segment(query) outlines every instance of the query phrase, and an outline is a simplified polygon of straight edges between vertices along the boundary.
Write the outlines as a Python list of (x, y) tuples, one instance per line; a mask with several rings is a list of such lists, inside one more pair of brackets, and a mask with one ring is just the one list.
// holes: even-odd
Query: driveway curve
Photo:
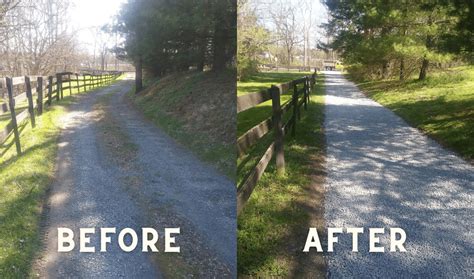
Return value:
[[(34, 275), (44, 278), (156, 278), (167, 277), (166, 271), (175, 270), (175, 276), (187, 276), (189, 271), (198, 276), (232, 278), (236, 271), (235, 258), (236, 237), (235, 204), (235, 188), (234, 183), (184, 149), (146, 119), (128, 103), (126, 95), (133, 87), (133, 81), (129, 78), (78, 97), (64, 119), (59, 145), (56, 179), (50, 191), (43, 224), (43, 247), (34, 266)], [(140, 251), (128, 253), (121, 251), (114, 235), (107, 253), (100, 253), (99, 231), (100, 227), (117, 227), (117, 233), (124, 228), (132, 228), (140, 234), (142, 227), (153, 227), (158, 231), (162, 240), (165, 227), (181, 227), (181, 234), (176, 238), (181, 250), (181, 254), (170, 254), (158, 259)], [(114, 153), (107, 149), (96, 105), (108, 99), (105, 111), (118, 123), (122, 134), (132, 143), (137, 156), (125, 166), (114, 161)], [(91, 237), (91, 245), (96, 247), (96, 253), (79, 253), (77, 249), (67, 253), (57, 253), (57, 227), (66, 227), (74, 230), (76, 243), (80, 228), (96, 227), (96, 236)]]

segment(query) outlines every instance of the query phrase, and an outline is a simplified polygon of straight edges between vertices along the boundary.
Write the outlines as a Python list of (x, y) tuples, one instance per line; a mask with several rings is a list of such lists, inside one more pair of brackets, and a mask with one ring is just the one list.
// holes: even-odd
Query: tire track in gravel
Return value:
[[(335, 244), (335, 252), (327, 254), (329, 278), (359, 277), (398, 278), (424, 277), (429, 278), (469, 278), (473, 271), (472, 261), (474, 238), (472, 230), (474, 213), (472, 200), (474, 180), (474, 168), (470, 164), (411, 127), (394, 113), (364, 96), (355, 85), (336, 72), (326, 72), (326, 94), (325, 127), (327, 146), (327, 171), (325, 213), (328, 227), (365, 227), (364, 235), (359, 237), (359, 253), (353, 253), (351, 235), (339, 235), (339, 243)], [(388, 227), (401, 227), (407, 232), (406, 253), (368, 253), (368, 227), (384, 227), (387, 233), (380, 239), (387, 252), (389, 248)]]
[[(34, 275), (51, 278), (157, 278), (168, 275), (181, 276), (191, 275), (232, 277), (235, 272), (235, 184), (211, 168), (201, 162), (146, 120), (126, 102), (125, 95), (132, 89), (133, 81), (124, 80), (86, 95), (78, 96), (78, 101), (72, 105), (63, 123), (63, 129), (59, 145), (56, 182), (52, 185), (45, 212), (43, 249), (34, 266)], [(181, 233), (176, 239), (181, 248), (181, 254), (166, 255), (160, 252), (157, 260), (145, 253), (137, 252), (126, 253), (120, 250), (113, 235), (108, 253), (80, 253), (76, 250), (68, 253), (57, 253), (57, 227), (69, 227), (76, 233), (75, 240), (78, 245), (77, 235), (80, 227), (117, 227), (117, 232), (128, 226), (140, 232), (142, 227), (155, 227), (163, 238), (163, 227), (181, 226)], [(136, 148), (136, 157), (124, 166), (106, 146), (100, 124), (100, 114), (95, 107), (106, 95), (112, 95), (105, 111), (120, 122), (121, 130)], [(100, 247), (99, 237), (92, 237), (91, 246)], [(169, 274), (170, 267), (176, 269), (176, 274)]]

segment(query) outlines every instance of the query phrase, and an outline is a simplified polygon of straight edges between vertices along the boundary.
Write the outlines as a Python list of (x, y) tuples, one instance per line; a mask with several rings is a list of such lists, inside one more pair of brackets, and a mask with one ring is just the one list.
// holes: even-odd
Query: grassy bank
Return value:
[(63, 100), (56, 102), (50, 107), (46, 106), (43, 115), (36, 118), (36, 126), (33, 130), (28, 120), (20, 126), (20, 137), (23, 155), (17, 157), (12, 135), (0, 148), (0, 201), (0, 274), (5, 278), (25, 278), (29, 276), (30, 268), (34, 255), (40, 248), (39, 224), (42, 206), (47, 191), (54, 178), (58, 139), (60, 134), (60, 125), (62, 117), (66, 112), (69, 105), (75, 101), (74, 97), (67, 96)]
[[(252, 276), (261, 277), (324, 276), (325, 268), (323, 258), (315, 253), (305, 254), (301, 253), (308, 228), (313, 227), (324, 228), (323, 213), (323, 180), (322, 163), (324, 159), (324, 138), (322, 129), (323, 115), (323, 77), (319, 76), (317, 82), (317, 87), (311, 98), (307, 111), (303, 111), (301, 115), (301, 121), (297, 122), (296, 137), (286, 136), (285, 145), (286, 175), (277, 178), (274, 159), (269, 165), (262, 178), (257, 185), (250, 199), (238, 220), (238, 271), (240, 277)], [(238, 114), (238, 135), (242, 134), (246, 130), (268, 116), (271, 110), (271, 104), (264, 103), (257, 108)], [(269, 134), (262, 142), (253, 149), (248, 157), (239, 160), (238, 176), (239, 182), (261, 155), (271, 140), (272, 134)], [(271, 79), (273, 84), (285, 82), (302, 76), (302, 73), (289, 75), (283, 72), (278, 80), (278, 73), (260, 73), (258, 78), (267, 86), (266, 80)], [(238, 84), (239, 90), (250, 87), (243, 82)], [(252, 88), (261, 86), (252, 79)], [(282, 101), (288, 100), (289, 96), (283, 96)]]
[(202, 159), (210, 163), (231, 178), (235, 178), (235, 72), (229, 71), (221, 73), (201, 72), (192, 72), (170, 75), (152, 82), (141, 92), (137, 95), (130, 93), (130, 97), (140, 110), (159, 127), (176, 140), (193, 151)]
[(455, 151), (467, 159), (473, 161), (474, 155), (474, 65), (449, 69), (433, 73), (423, 81), (413, 79), (402, 82), (394, 80), (359, 82), (358, 85), (368, 96), (397, 113), (411, 125), (418, 128), (445, 146)]

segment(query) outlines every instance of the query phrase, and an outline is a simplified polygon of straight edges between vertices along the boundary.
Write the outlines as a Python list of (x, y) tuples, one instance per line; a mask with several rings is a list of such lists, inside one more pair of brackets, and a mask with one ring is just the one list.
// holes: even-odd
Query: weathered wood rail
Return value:
[(98, 74), (80, 74), (69, 72), (58, 73), (54, 76), (35, 76), (13, 77), (4, 77), (0, 78), (0, 88), (5, 88), (7, 92), (7, 100), (0, 104), (0, 116), (10, 113), (10, 121), (2, 128), (0, 128), (0, 145), (4, 145), (12, 135), (14, 140), (1, 151), (0, 156), (3, 156), (10, 147), (14, 144), (18, 155), (22, 154), (19, 126), (29, 119), (33, 129), (36, 124), (36, 118), (42, 114), (45, 106), (51, 106), (54, 101), (58, 101), (62, 99), (66, 90), (71, 96), (74, 88), (79, 93), (101, 86), (106, 85), (112, 82), (121, 75), (121, 72), (109, 72)]
[(284, 65), (266, 64), (261, 64), (259, 65), (262, 70), (273, 71), (293, 71), (304, 72), (308, 72), (313, 71), (311, 70), (316, 68), (312, 66), (292, 66)]
[[(274, 140), (270, 143), (262, 157), (252, 170), (246, 175), (244, 180), (240, 184), (237, 189), (237, 211), (239, 215), (245, 206), (259, 180), (263, 174), (271, 159), (275, 156), (276, 160), (277, 173), (282, 174), (285, 170), (284, 143), (284, 135), (291, 131), (291, 135), (295, 136), (297, 120), (299, 120), (302, 106), (306, 111), (310, 96), (310, 93), (314, 87), (316, 80), (316, 72), (311, 75), (285, 83), (271, 86), (271, 88), (255, 93), (239, 96), (237, 100), (237, 113), (247, 110), (267, 101), (272, 100), (272, 115), (250, 129), (238, 138), (237, 143), (238, 156), (241, 158), (266, 135), (273, 129), (274, 133)], [(292, 90), (292, 98), (283, 105), (280, 105), (281, 95), (288, 93)], [(284, 115), (291, 110), (291, 115), (288, 120), (284, 122)]]

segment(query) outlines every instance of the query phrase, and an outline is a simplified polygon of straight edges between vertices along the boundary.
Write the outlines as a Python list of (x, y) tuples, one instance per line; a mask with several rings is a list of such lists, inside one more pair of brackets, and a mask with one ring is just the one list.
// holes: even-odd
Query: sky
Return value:
[(73, 0), (71, 10), (70, 8), (71, 16), (71, 28), (74, 30), (78, 30), (78, 40), (82, 48), (86, 49), (92, 52), (94, 48), (94, 39), (98, 33), (93, 29), (99, 28), (104, 25), (112, 22), (114, 17), (120, 10), (121, 5), (128, 0)]
[[(95, 37), (97, 36), (97, 29), (106, 24), (112, 22), (114, 17), (120, 10), (121, 5), (128, 1), (126, 0), (72, 0), (71, 15), (71, 28), (74, 30), (78, 30), (78, 39), (81, 48), (88, 50), (92, 53), (94, 50)], [(311, 2), (313, 7), (312, 17), (314, 32), (313, 37), (321, 37), (323, 32), (317, 26), (327, 21), (327, 12), (325, 7), (320, 0), (306, 0)], [(297, 5), (301, 0), (280, 0), (276, 1), (272, 0), (251, 0), (249, 1), (262, 7), (260, 16), (263, 21), (267, 23), (271, 20), (264, 15), (268, 14), (268, 7), (276, 4), (276, 2), (286, 2), (291, 5)], [(110, 40), (110, 44), (109, 47), (113, 47), (115, 40)]]

